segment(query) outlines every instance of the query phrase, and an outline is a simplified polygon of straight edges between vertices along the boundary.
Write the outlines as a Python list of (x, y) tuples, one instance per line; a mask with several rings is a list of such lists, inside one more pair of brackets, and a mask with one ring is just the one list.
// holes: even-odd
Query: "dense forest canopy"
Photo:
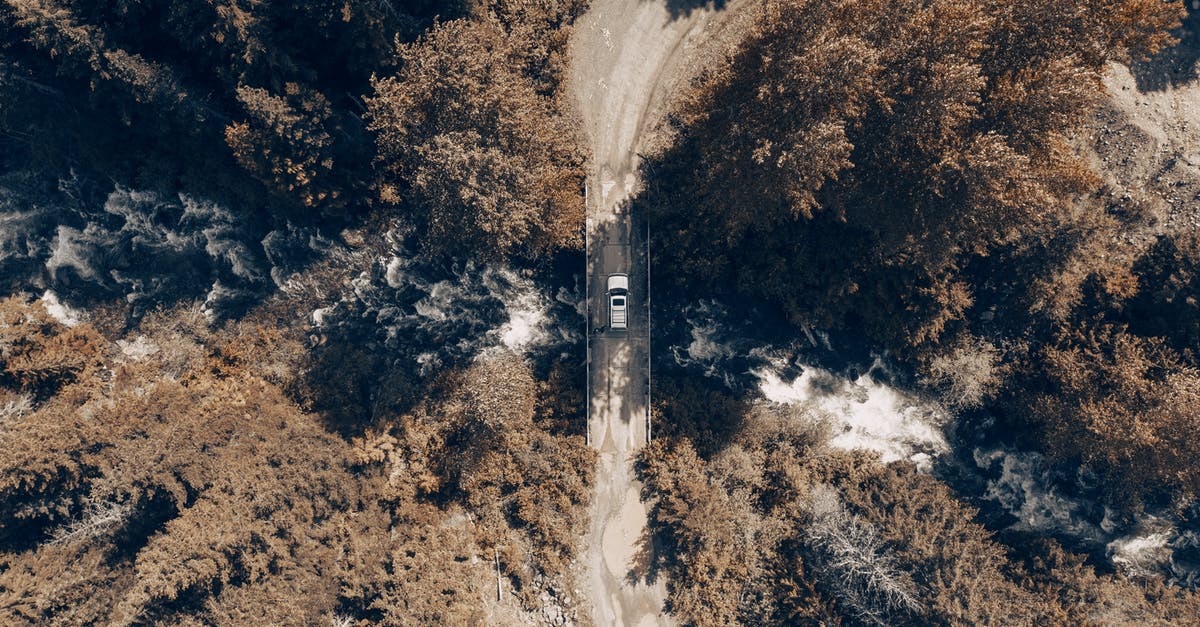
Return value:
[(500, 23), (487, 22), (439, 24), (420, 43), (400, 50), (400, 74), (374, 82), (375, 96), (367, 101), (371, 129), (377, 133), (379, 165), (384, 174), (379, 193), (393, 203), (407, 198), (419, 212), (418, 220), (428, 248), (494, 259), (521, 253), (533, 257), (563, 248), (581, 248), (582, 205), (578, 199), (582, 183), (582, 155), (572, 139), (572, 127), (551, 99), (557, 75), (544, 78), (526, 73), (519, 35), (507, 34)]
[[(1164, 2), (910, 2), (771, 0), (754, 5), (750, 30), (725, 58), (707, 67), (672, 110), (669, 141), (646, 161), (647, 192), (636, 201), (648, 216), (661, 297), (677, 308), (696, 292), (722, 300), (772, 304), (800, 329), (841, 329), (905, 363), (921, 386), (1007, 443), (1040, 452), (1064, 476), (1077, 477), (1119, 525), (1151, 512), (1191, 520), (1200, 477), (1194, 466), (1200, 405), (1196, 335), (1196, 236), (1185, 227), (1166, 228), (1145, 196), (1123, 194), (1085, 143), (1108, 96), (1103, 78), (1116, 67), (1169, 47), (1185, 7)], [(785, 407), (745, 398), (669, 365), (656, 377), (658, 440), (639, 457), (657, 541), (667, 547), (652, 568), (669, 582), (668, 609), (686, 624), (1178, 624), (1195, 622), (1196, 596), (1154, 578), (1128, 580), (1036, 533), (987, 529), (972, 508), (941, 477), (829, 446), (835, 421), (814, 401)]]
[(859, 330), (916, 367), (919, 374), (961, 408), (986, 406), (1021, 431), (1040, 433), (1037, 446), (1067, 465), (1082, 465), (1114, 481), (1111, 501), (1137, 510), (1150, 493), (1183, 506), (1196, 494), (1195, 453), (1195, 310), (1181, 294), (1198, 257), (1193, 234), (1163, 230), (1154, 246), (1113, 251), (1108, 243), (1151, 222), (1145, 210), (1122, 208), (1073, 142), (1105, 95), (1102, 79), (1108, 63), (1143, 56), (1165, 47), (1184, 10), (1179, 4), (1136, 0), (1097, 6), (1090, 2), (903, 2), (782, 0), (762, 3), (750, 33), (729, 57), (698, 78), (674, 114), (675, 142), (649, 161), (650, 188), (643, 202), (655, 226), (658, 272), (681, 286), (724, 295), (746, 294), (776, 303), (796, 324)]
[[(589, 489), (592, 453), (577, 439), (558, 438), (544, 426), (552, 415), (538, 396), (550, 397), (518, 356), (498, 352), (461, 372), (449, 373), (408, 416), (381, 417), (362, 435), (345, 441), (287, 397), (307, 352), (301, 343), (249, 323), (214, 335), (199, 317), (171, 311), (146, 321), (136, 341), (109, 342), (91, 326), (64, 327), (39, 305), (8, 298), (0, 304), (0, 408), (4, 417), (0, 525), (0, 606), (6, 624), (260, 623), (306, 625), (340, 618), (377, 624), (513, 621), (504, 607), (486, 607), (485, 585), (500, 573), (511, 578), (527, 608), (537, 609), (546, 590), (560, 595)], [(495, 554), (497, 571), (474, 557)]]
[(964, 267), (970, 259), (1052, 235), (1075, 197), (1095, 187), (1095, 178), (1067, 146), (1068, 134), (1082, 122), (1099, 93), (1105, 62), (1156, 49), (1167, 42), (1166, 28), (1179, 18), (1179, 6), (1149, 1), (1111, 3), (1099, 11), (1090, 2), (847, 2), (765, 2), (754, 28), (733, 57), (698, 80), (690, 99), (676, 110), (679, 139), (651, 167), (662, 193), (646, 202), (655, 220), (672, 239), (660, 258), (674, 268), (698, 262), (697, 271), (675, 274), (680, 280), (730, 286), (777, 301), (796, 319), (825, 326), (848, 317), (856, 318), (889, 344), (919, 346), (939, 340), (946, 326), (970, 305), (973, 289)]
[(372, 73), (392, 67), (394, 38), (414, 39), (435, 16), (456, 17), (454, 7), (423, 3), (260, 3), (158, 2), (108, 3), (39, 1), (5, 3), (1, 14), (7, 33), (3, 52), (7, 126), (21, 133), (8, 135), (16, 151), (8, 151), (9, 167), (31, 165), (59, 172), (70, 166), (100, 172), (131, 186), (210, 193), (223, 189), (222, 200), (337, 211), (359, 179), (338, 180), (370, 161), (370, 148), (356, 110)]
[(901, 462), (884, 467), (872, 455), (833, 450), (825, 446), (824, 419), (815, 408), (770, 406), (688, 408), (683, 404), (670, 405), (662, 417), (669, 425), (733, 421), (741, 427), (716, 453), (699, 454), (688, 438), (661, 438), (643, 453), (641, 469), (649, 492), (659, 495), (650, 517), (667, 548), (657, 566), (669, 577), (669, 609), (687, 625), (761, 624), (816, 625), (826, 624), (1017, 625), (1068, 624), (1178, 624), (1195, 618), (1200, 597), (1158, 584), (1144, 586), (1093, 570), (1049, 540), (1037, 540), (1022, 548), (1038, 557), (1026, 564), (975, 521), (975, 511), (959, 502), (943, 483)]
[[(571, 24), (588, 8), (582, 0), (176, 1), (7, 0), (0, 3), (0, 474), (0, 624), (232, 625), (589, 624), (576, 572), (599, 455), (586, 445), (580, 252), (584, 245), (586, 153), (569, 93)], [(748, 16), (732, 47), (675, 96), (658, 150), (645, 156), (634, 212), (652, 223), (657, 307), (687, 308), (698, 294), (780, 310), (789, 334), (839, 328), (893, 359), (920, 393), (1044, 458), (1059, 472), (1085, 478), (1109, 525), (1159, 518), (1200, 519), (1200, 237), (1160, 221), (1146, 198), (1122, 193), (1087, 145), (1114, 68), (1170, 47), (1185, 7), (1176, 1), (754, 0), (730, 6)], [(648, 575), (666, 579), (667, 611), (684, 625), (1192, 624), (1200, 614), (1200, 597), (1147, 568), (1118, 569), (1039, 533), (998, 529), (943, 474), (830, 445), (834, 420), (815, 403), (773, 404), (670, 367), (654, 378), (655, 442), (640, 453), (636, 470), (651, 512), (647, 537), (633, 539)], [(519, 337), (536, 325), (514, 312), (528, 294), (538, 307), (568, 310), (551, 347), (538, 353)]]
[[(255, 224), (314, 223), (342, 227), (376, 207), (419, 226), (429, 252), (529, 258), (559, 247), (580, 248), (581, 158), (562, 110), (561, 82), (568, 24), (582, 8), (577, 2), (518, 3), (348, 2), (283, 3), (139, 2), (110, 3), (59, 1), (7, 2), (0, 9), (5, 36), (0, 52), (4, 173), (24, 174), (21, 196), (62, 204), (60, 178), (79, 179), (71, 199), (93, 214), (112, 184), (169, 195), (182, 193), (223, 204)], [(472, 218), (478, 234), (467, 248), (450, 242), (434, 210), (449, 219)], [(435, 119), (424, 117), (450, 103), (467, 108)]]
[[(363, 324), (323, 328), (307, 312), (364, 289), (351, 281), (380, 256), (418, 249), (432, 268), (444, 257), (493, 261), (492, 276), (521, 277), (503, 265), (512, 258), (531, 265), (582, 246), (582, 162), (561, 93), (569, 24), (583, 6), (575, 2), (85, 2), (51, 0), (0, 4), (0, 272), (11, 296), (0, 302), (0, 622), (7, 624), (513, 624), (555, 609), (570, 617), (574, 557), (590, 488), (593, 456), (577, 435), (582, 405), (574, 360), (545, 363), (497, 346), (425, 369), (402, 361)], [(47, 287), (90, 307), (74, 314), (51, 293), (34, 300)], [(413, 344), (448, 342), (435, 334)], [(232, 297), (238, 308), (212, 306)]]

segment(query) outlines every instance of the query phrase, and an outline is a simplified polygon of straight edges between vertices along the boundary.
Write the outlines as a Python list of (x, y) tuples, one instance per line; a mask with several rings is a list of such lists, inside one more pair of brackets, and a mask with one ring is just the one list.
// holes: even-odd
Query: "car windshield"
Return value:
[(618, 306), (623, 306), (625, 302), (625, 298), (614, 298), (613, 301), (613, 305)]

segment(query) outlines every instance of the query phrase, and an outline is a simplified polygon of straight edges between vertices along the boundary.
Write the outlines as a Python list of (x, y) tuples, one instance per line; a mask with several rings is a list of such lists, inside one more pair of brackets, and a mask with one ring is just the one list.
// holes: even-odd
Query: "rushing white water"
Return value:
[(727, 312), (719, 303), (709, 300), (702, 300), (696, 306), (689, 308), (685, 315), (690, 328), (691, 340), (687, 346), (672, 346), (670, 349), (677, 363), (684, 366), (697, 366), (703, 369), (705, 376), (719, 378), (728, 386), (733, 386), (734, 374), (726, 366), (726, 362), (737, 356), (738, 352), (730, 341), (720, 341), (719, 336), (724, 329), (723, 323)]
[(69, 327), (78, 325), (82, 320), (82, 313), (62, 303), (54, 292), (50, 290), (46, 290), (42, 295), (40, 299), (44, 307), (49, 315), (59, 322)]
[(779, 403), (806, 403), (816, 407), (833, 420), (835, 434), (830, 442), (833, 447), (849, 450), (868, 450), (878, 452), (884, 463), (900, 460), (912, 461), (923, 471), (930, 471), (933, 458), (950, 451), (942, 429), (949, 419), (948, 413), (938, 405), (879, 381), (877, 375), (886, 367), (878, 358), (870, 369), (856, 378), (851, 379), (814, 366), (802, 365), (800, 375), (790, 380), (783, 380), (778, 373), (778, 368), (765, 367), (752, 371), (759, 378), (759, 389), (767, 400)]
[(287, 223), (267, 233), (247, 223), (245, 215), (213, 202), (183, 194), (169, 195), (117, 186), (99, 203), (89, 203), (73, 181), (62, 181), (57, 195), (29, 182), (37, 177), (0, 175), (0, 272), (15, 290), (52, 289), (64, 303), (95, 297), (123, 296), (131, 303), (157, 303), (204, 298), (206, 315), (215, 319), (262, 298), (330, 247), (332, 243), (311, 227), (300, 227)]
[(160, 281), (173, 272), (194, 272), (198, 262), (214, 270), (222, 270), (241, 280), (256, 281), (263, 277), (262, 264), (245, 240), (248, 236), (239, 219), (224, 207), (181, 194), (176, 198), (165, 198), (156, 193), (118, 187), (108, 197), (103, 207), (104, 215), (80, 228), (59, 224), (56, 230), (45, 266), (54, 281), (67, 280), (63, 273), (69, 270), (78, 278), (108, 286), (124, 286), (133, 291), (146, 290), (146, 283)]
[(311, 317), (315, 325), (323, 327), (352, 319), (369, 320), (397, 358), (411, 360), (426, 375), (453, 361), (473, 358), (491, 350), (503, 349), (525, 354), (538, 351), (567, 350), (582, 339), (582, 313), (586, 308), (579, 288), (559, 287), (554, 294), (537, 284), (532, 274), (499, 264), (482, 265), (471, 261), (457, 262), (448, 266), (408, 255), (398, 246), (392, 255), (379, 259), (373, 272), (365, 272), (353, 280), (342, 301), (313, 310)]
[(1065, 537), (1096, 547), (1103, 547), (1108, 558), (1124, 574), (1131, 577), (1143, 577), (1164, 574), (1175, 583), (1192, 585), (1200, 574), (1199, 566), (1177, 558), (1181, 548), (1193, 551), (1200, 543), (1192, 532), (1182, 532), (1169, 517), (1144, 514), (1132, 524), (1121, 525), (1114, 520), (1117, 512), (1064, 494), (1057, 486), (1064, 478), (1054, 476), (1038, 453), (1005, 449), (976, 449), (972, 452), (975, 462), (981, 471), (993, 476), (987, 480), (983, 498), (996, 504), (1016, 518), (1010, 529)]
[[(398, 358), (412, 357), (433, 371), (448, 358), (469, 358), (492, 346), (520, 352), (547, 350), (576, 343), (582, 338), (582, 313), (586, 308), (580, 287), (547, 290), (536, 284), (532, 275), (501, 266), (460, 262), (450, 267), (416, 259), (402, 247), (403, 234), (385, 233), (381, 241), (393, 244), (393, 255), (347, 281), (341, 271), (371, 267), (372, 246), (342, 246), (314, 229), (285, 223), (268, 232), (249, 224), (243, 214), (209, 201), (182, 194), (169, 195), (117, 186), (98, 206), (91, 206), (69, 180), (61, 184), (61, 193), (43, 193), (25, 177), (4, 176), (0, 178), (0, 271), (7, 273), (16, 289), (52, 290), (55, 300), (46, 304), (70, 320), (66, 303), (97, 297), (121, 296), (142, 307), (182, 299), (203, 299), (202, 313), (212, 322), (253, 305), (276, 288), (313, 304), (312, 323), (323, 330), (356, 319), (379, 332)], [(308, 281), (305, 274), (310, 262), (322, 257), (333, 275), (323, 282)]]
[(1170, 582), (1194, 588), (1200, 580), (1200, 564), (1194, 560), (1200, 545), (1200, 537), (1193, 531), (1181, 530), (1177, 522), (1166, 517), (1146, 515), (1131, 530), (1107, 543), (1106, 552), (1113, 563), (1126, 575), (1132, 577), (1153, 577), (1165, 574)]
[(999, 474), (996, 478), (988, 480), (984, 498), (994, 502), (1013, 515), (1018, 521), (1011, 526), (1019, 530), (1061, 534), (1082, 538), (1095, 538), (1104, 534), (1103, 526), (1087, 521), (1083, 514), (1083, 504), (1062, 494), (1055, 486), (1055, 482), (1039, 454), (1001, 449), (984, 450), (976, 448), (973, 452), (975, 463), (982, 470)]
[(310, 320), (315, 327), (320, 328), (326, 325), (330, 317), (336, 309), (336, 305), (333, 306), (321, 307), (314, 310), (310, 313)]
[(20, 206), (24, 204), (4, 195), (4, 190), (0, 188), (0, 263), (37, 259), (45, 256), (46, 241), (36, 235), (50, 219), (49, 212), (39, 208), (30, 210)]
[[(837, 448), (876, 451), (884, 463), (901, 460), (914, 462), (920, 470), (931, 471), (934, 461), (951, 451), (944, 429), (955, 418), (951, 412), (933, 400), (889, 384), (893, 378), (884, 361), (878, 357), (865, 372), (845, 375), (806, 363), (795, 348), (803, 344), (825, 344), (825, 338), (814, 332), (813, 338), (799, 337), (789, 346), (773, 346), (754, 339), (756, 332), (750, 325), (731, 322), (726, 308), (714, 301), (703, 301), (683, 311), (688, 331), (683, 341), (669, 348), (676, 363), (736, 389), (746, 389), (745, 382), (750, 379), (750, 389), (772, 403), (807, 403), (834, 423), (829, 444)], [(1116, 512), (1092, 502), (1067, 494), (1061, 486), (1081, 478), (1054, 475), (1039, 453), (994, 447), (974, 448), (972, 457), (981, 489), (975, 496), (1014, 517), (1008, 529), (1057, 536), (1106, 553), (1113, 564), (1130, 577), (1164, 574), (1172, 581), (1190, 586), (1200, 579), (1200, 564), (1180, 556), (1200, 554), (1200, 535), (1180, 529), (1169, 515), (1144, 515), (1136, 523), (1118, 522)]]
[(1174, 533), (1174, 528), (1158, 531), (1124, 536), (1109, 543), (1107, 547), (1110, 558), (1127, 576), (1148, 576), (1162, 572), (1168, 568), (1172, 560), (1174, 549), (1169, 545)]
[[(756, 344), (738, 330), (729, 328), (727, 309), (716, 301), (701, 301), (684, 312), (691, 339), (685, 346), (670, 347), (676, 362), (682, 366), (698, 368), (707, 376), (734, 388), (739, 377), (748, 374), (764, 398), (777, 404), (805, 403), (813, 406), (833, 421), (832, 446), (849, 450), (859, 449), (878, 452), (884, 462), (907, 460), (928, 472), (934, 458), (950, 450), (942, 430), (950, 417), (947, 411), (935, 402), (904, 391), (886, 383), (886, 365), (878, 358), (866, 372), (847, 377), (784, 355), (794, 351)], [(747, 368), (739, 374), (738, 368), (744, 361)], [(828, 340), (813, 332), (814, 339)]]
[(531, 290), (517, 293), (511, 302), (505, 305), (510, 318), (495, 332), (499, 335), (501, 344), (514, 351), (521, 352), (528, 346), (544, 338), (548, 334), (547, 327), (548, 317), (546, 313), (548, 306), (545, 296), (539, 291)]

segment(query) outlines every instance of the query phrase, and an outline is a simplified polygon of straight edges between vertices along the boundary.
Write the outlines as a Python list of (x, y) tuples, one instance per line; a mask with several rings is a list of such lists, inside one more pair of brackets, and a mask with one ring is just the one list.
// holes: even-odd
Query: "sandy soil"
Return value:
[[(589, 441), (600, 453), (589, 531), (579, 580), (585, 589), (578, 592), (596, 625), (629, 627), (669, 623), (663, 613), (664, 581), (645, 582), (643, 563), (650, 550), (646, 525), (647, 514), (631, 464), (634, 454), (650, 439), (647, 355), (649, 351), (648, 286), (645, 257), (626, 200), (638, 191), (638, 152), (644, 148), (672, 95), (696, 73), (702, 59), (711, 58), (730, 15), (736, 15), (735, 3), (717, 10), (709, 6), (680, 7), (677, 0), (595, 0), (587, 13), (576, 21), (572, 45), (572, 87), (593, 154), (588, 183)], [(628, 330), (591, 332), (606, 323), (605, 279), (617, 271), (630, 276), (630, 317)]]
[(1142, 225), (1127, 232), (1117, 244), (1140, 249), (1162, 233), (1200, 230), (1200, 65), (1200, 11), (1199, 7), (1186, 22), (1181, 32), (1181, 44), (1153, 59), (1128, 66), (1112, 63), (1105, 81), (1109, 96), (1098, 112), (1082, 140), (1084, 152), (1108, 186), (1111, 206), (1139, 205), (1147, 212)]
[(1101, 109), (1091, 130), (1090, 147), (1093, 167), (1102, 175), (1116, 204), (1136, 202), (1145, 206), (1149, 213), (1147, 227), (1139, 236), (1143, 238), (1167, 231), (1196, 230), (1200, 227), (1200, 129), (1200, 82), (1196, 81), (1158, 91), (1140, 91), (1128, 67), (1113, 64), (1105, 82), (1111, 96)]

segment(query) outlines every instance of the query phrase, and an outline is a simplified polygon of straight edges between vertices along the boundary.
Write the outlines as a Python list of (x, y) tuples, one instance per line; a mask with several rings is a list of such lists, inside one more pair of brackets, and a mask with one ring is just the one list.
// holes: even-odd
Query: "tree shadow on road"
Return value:
[(654, 585), (657, 581), (662, 568), (663, 559), (659, 545), (649, 525), (642, 529), (640, 535), (635, 544), (635, 551), (625, 577), (625, 583), (630, 586), (645, 585)]
[(726, 0), (667, 0), (666, 6), (673, 19), (689, 16), (694, 10), (703, 9), (721, 10), (725, 8)]
[(1161, 51), (1148, 59), (1131, 63), (1131, 70), (1136, 80), (1138, 89), (1143, 92), (1160, 91), (1193, 81), (1200, 77), (1200, 2), (1185, 0), (1188, 5), (1188, 14), (1185, 18), (1182, 26), (1173, 33), (1181, 41), (1177, 45)]

